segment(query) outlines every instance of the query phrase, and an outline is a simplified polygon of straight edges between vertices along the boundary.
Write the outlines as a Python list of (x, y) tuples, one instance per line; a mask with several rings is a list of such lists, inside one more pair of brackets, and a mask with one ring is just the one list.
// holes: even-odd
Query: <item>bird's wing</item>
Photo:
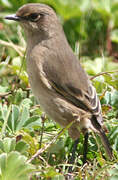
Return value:
[(75, 56), (71, 53), (71, 55), (67, 54), (62, 56), (61, 57), (60, 52), (58, 56), (52, 53), (53, 54), (48, 53), (43, 65), (43, 71), (51, 86), (56, 92), (65, 98), (65, 100), (71, 103), (77, 107), (89, 112), (92, 114), (91, 118), (91, 122), (94, 127), (99, 133), (103, 144), (105, 148), (108, 155), (109, 155), (110, 159), (112, 159), (112, 150), (110, 146), (109, 142), (102, 128), (102, 123), (101, 106), (98, 97), (97, 97), (95, 88), (93, 87), (86, 74), (77, 60)]
[(62, 56), (60, 51), (60, 53), (59, 54), (53, 53), (47, 53), (47, 55), (45, 58), (43, 65), (43, 70), (50, 84), (55, 91), (62, 96), (68, 101), (77, 107), (82, 109), (83, 110), (90, 112), (96, 116), (98, 116), (97, 120), (100, 124), (102, 123), (101, 108), (99, 100), (96, 94), (96, 91), (89, 80), (88, 77), (82, 68), (79, 62), (73, 53), (67, 54), (66, 55), (64, 51)]

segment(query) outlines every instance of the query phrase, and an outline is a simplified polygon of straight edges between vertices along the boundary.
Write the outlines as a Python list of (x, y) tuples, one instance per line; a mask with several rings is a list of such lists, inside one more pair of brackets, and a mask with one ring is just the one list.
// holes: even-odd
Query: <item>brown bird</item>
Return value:
[(85, 145), (88, 140), (88, 131), (91, 130), (99, 134), (101, 138), (103, 144), (110, 159), (112, 158), (112, 151), (108, 140), (102, 128), (103, 120), (102, 118), (101, 107), (98, 97), (97, 97), (95, 88), (92, 85), (87, 75), (81, 66), (68, 43), (63, 31), (62, 27), (55, 13), (52, 8), (46, 5), (37, 3), (31, 3), (23, 6), (17, 11), (15, 15), (10, 15), (5, 18), (11, 20), (19, 21), (24, 30), (26, 36), (27, 42), (27, 53), (26, 58), (27, 66), (27, 70), (31, 87), (34, 94), (38, 100), (42, 108), (47, 115), (62, 126), (65, 127), (71, 122), (73, 121), (72, 126), (68, 130), (69, 134), (72, 139), (76, 140), (76, 146), (81, 132), (83, 132), (85, 136)]

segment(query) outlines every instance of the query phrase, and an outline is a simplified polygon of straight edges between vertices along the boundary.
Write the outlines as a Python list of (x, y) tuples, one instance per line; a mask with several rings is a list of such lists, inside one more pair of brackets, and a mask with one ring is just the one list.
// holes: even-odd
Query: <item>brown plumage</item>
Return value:
[(44, 111), (55, 121), (61, 125), (65, 127), (72, 121), (74, 121), (73, 125), (68, 129), (70, 136), (74, 139), (78, 139), (81, 130), (85, 134), (88, 130), (92, 130), (98, 133), (101, 137), (102, 142), (110, 158), (112, 158), (112, 152), (107, 138), (102, 128), (102, 123), (103, 123), (101, 111), (101, 106), (94, 87), (92, 85), (86, 73), (82, 68), (80, 64), (69, 45), (64, 34), (62, 27), (55, 13), (49, 6), (42, 4), (36, 4), (31, 3), (23, 6), (17, 11), (16, 15), (11, 16), (7, 16), (6, 19), (14, 20), (19, 21), (21, 25), (24, 29), (27, 40), (27, 70), (31, 87), (34, 94), (35, 95)]

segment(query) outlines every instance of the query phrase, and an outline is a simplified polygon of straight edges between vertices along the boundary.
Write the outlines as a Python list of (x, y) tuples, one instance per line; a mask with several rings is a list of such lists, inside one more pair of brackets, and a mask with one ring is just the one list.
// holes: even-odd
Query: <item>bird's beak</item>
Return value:
[(15, 14), (11, 14), (13, 15), (9, 15), (5, 17), (5, 19), (17, 21), (20, 21), (21, 18)]

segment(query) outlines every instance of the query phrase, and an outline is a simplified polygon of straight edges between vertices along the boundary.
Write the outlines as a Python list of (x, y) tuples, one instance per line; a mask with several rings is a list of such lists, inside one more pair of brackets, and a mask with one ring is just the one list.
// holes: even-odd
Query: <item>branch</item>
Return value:
[(24, 55), (25, 48), (22, 47), (14, 44), (14, 43), (1, 40), (0, 39), (0, 44), (5, 46), (10, 47), (16, 50), (16, 51), (22, 58)]
[(47, 149), (53, 144), (54, 144), (59, 137), (64, 133), (64, 131), (71, 127), (72, 125), (75, 121), (73, 121), (68, 124), (70, 125), (68, 125), (59, 132), (52, 140), (52, 141), (45, 146), (43, 146), (45, 147), (40, 149), (31, 157), (32, 158), (27, 161), (27, 163), (29, 163), (37, 157)]
[(0, 93), (0, 97), (5, 97), (9, 95), (10, 93), (11, 95), (11, 92), (8, 92), (4, 93)]
[(107, 74), (109, 74), (113, 73), (118, 72), (118, 70), (116, 70), (114, 71), (102, 72), (97, 74), (97, 75), (90, 77), (90, 80), (92, 80), (99, 76)]

